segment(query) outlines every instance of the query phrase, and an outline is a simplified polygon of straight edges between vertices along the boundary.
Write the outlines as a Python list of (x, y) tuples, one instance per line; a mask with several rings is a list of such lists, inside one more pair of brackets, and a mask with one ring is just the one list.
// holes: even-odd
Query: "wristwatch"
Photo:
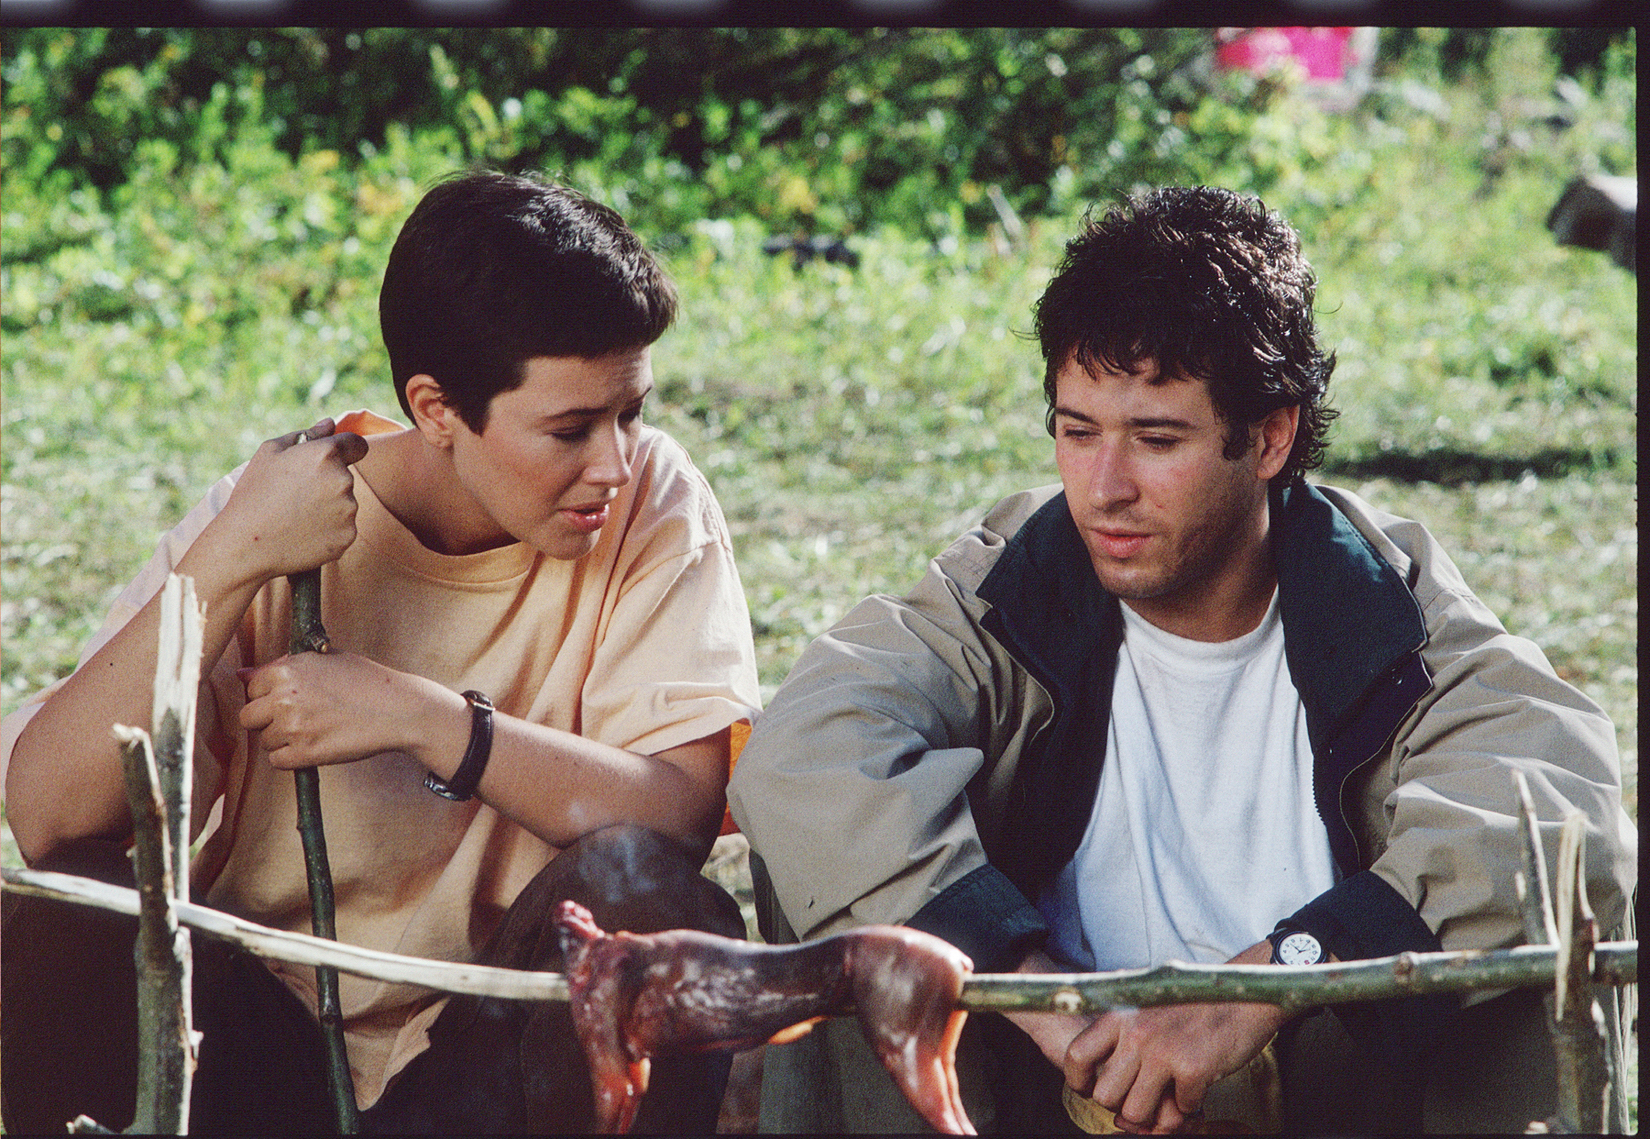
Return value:
[(1302, 929), (1284, 927), (1275, 931), (1267, 937), (1272, 946), (1270, 964), (1295, 965), (1311, 965), (1323, 962), (1326, 956), (1321, 943), (1315, 935)]
[(472, 715), (471, 732), (466, 750), (456, 771), (450, 780), (441, 781), (432, 771), (425, 776), (424, 785), (432, 792), (451, 801), (460, 802), (469, 800), (473, 795), (489, 759), (493, 736), (493, 716), (495, 709), (491, 700), (482, 692), (471, 690), (462, 693), (470, 708)]

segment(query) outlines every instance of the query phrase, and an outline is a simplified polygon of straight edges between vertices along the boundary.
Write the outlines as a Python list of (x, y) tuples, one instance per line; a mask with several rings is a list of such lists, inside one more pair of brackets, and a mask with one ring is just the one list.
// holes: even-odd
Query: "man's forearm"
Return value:
[[(1051, 1012), (1006, 1012), (1005, 1016), (1032, 1039), (1051, 1063), (1064, 1070), (1067, 1050), (1073, 1039), (1094, 1021), (1092, 1016)], [(1015, 971), (1033, 974), (1071, 971), (1062, 967), (1041, 950), (1034, 950), (1025, 957)]]

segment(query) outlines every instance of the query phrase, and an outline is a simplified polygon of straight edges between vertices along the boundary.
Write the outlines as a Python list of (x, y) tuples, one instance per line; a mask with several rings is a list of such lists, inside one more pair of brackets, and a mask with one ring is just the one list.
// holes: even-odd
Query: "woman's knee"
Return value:
[(66, 874), (90, 878), (117, 885), (132, 885), (135, 880), (128, 844), (117, 840), (93, 838), (85, 838), (65, 842), (55, 847), (31, 866), (32, 870)]
[(548, 870), (567, 859), (569, 889), (565, 895), (590, 909), (598, 925), (610, 931), (653, 932), (675, 928), (689, 928), (731, 937), (744, 937), (744, 922), (737, 903), (726, 891), (701, 873), (703, 861), (696, 849), (650, 829), (631, 823), (592, 832), (562, 852)]
[(585, 835), (563, 850), (551, 865), (577, 877), (593, 897), (617, 897), (646, 892), (672, 892), (691, 875), (697, 874), (702, 861), (688, 845), (644, 826), (626, 823), (607, 827)]
[[(110, 973), (130, 973), (133, 940), (137, 925), (135, 917), (60, 899), (8, 893), (5, 897), (3, 916), (8, 988), (15, 982), (19, 991), (39, 992), (40, 984), (33, 983), (33, 971), (43, 968), (51, 975), (78, 970), (97, 977)], [(123, 844), (104, 840), (89, 839), (63, 844), (41, 860), (31, 869), (86, 878), (118, 886), (132, 887), (135, 878)]]
[(479, 960), (512, 968), (560, 970), (561, 958), (554, 922), (562, 901), (573, 900), (586, 907), (603, 930), (645, 933), (685, 927), (730, 937), (744, 937), (744, 923), (737, 903), (726, 891), (702, 875), (696, 853), (679, 842), (643, 827), (626, 824), (595, 831), (565, 848), (516, 896)]

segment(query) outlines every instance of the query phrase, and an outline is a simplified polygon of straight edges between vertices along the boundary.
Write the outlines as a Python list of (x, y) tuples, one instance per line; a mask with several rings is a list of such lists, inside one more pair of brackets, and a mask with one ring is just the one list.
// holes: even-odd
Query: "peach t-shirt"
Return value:
[[(642, 754), (658, 754), (754, 716), (759, 700), (749, 618), (723, 518), (709, 486), (677, 443), (657, 430), (644, 427), (631, 483), (622, 490), (592, 552), (576, 561), (556, 561), (521, 543), (472, 555), (446, 556), (429, 550), (390, 514), (361, 476), (356, 479), (358, 538), (322, 575), (323, 620), (333, 647), (461, 689), (485, 691), (500, 711)], [(322, 809), (336, 900), (338, 938), (349, 944), (443, 960), (470, 961), (523, 887), (558, 851), (478, 801), (451, 803), (422, 786), (426, 768), (400, 752), (320, 769)], [(203, 683), (198, 719), (194, 804), (211, 815), (192, 870), (193, 896), (215, 907), (276, 928), (309, 932), (311, 917), (291, 773), (254, 760), (258, 738), (237, 725), (245, 691), (235, 669), (275, 659), (287, 650), (290, 590), (282, 580), (261, 590), (231, 645)], [(428, 990), (340, 974), (341, 1001), (358, 1099), (364, 1108), (377, 1101), (391, 1077), (422, 1050), (443, 998)], [(201, 504), (163, 538), (153, 560), (119, 597), (83, 662), (157, 592), (170, 569), (228, 498), (240, 470), (216, 483)], [(270, 966), (312, 1009), (315, 1005), (313, 969), (271, 961)], [(372, 413), (356, 412), (338, 425), (368, 436), (400, 428)], [(37, 705), (38, 697), (5, 723), (3, 758)]]

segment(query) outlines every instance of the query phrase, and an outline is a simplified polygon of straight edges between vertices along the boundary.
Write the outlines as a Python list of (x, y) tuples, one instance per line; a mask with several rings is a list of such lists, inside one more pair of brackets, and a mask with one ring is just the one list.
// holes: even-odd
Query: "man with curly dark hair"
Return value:
[(1113, 211), (1097, 221), (1090, 217), (1082, 233), (1068, 244), (1062, 267), (1035, 306), (1036, 328), (1047, 364), (1043, 383), (1052, 435), (1060, 368), (1074, 358), (1088, 369), (1130, 373), (1149, 367), (1155, 379), (1190, 378), (1203, 381), (1226, 429), (1224, 459), (1238, 461), (1249, 441), (1244, 429), (1279, 407), (1300, 408), (1293, 445), (1276, 478), (1283, 486), (1321, 465), (1327, 430), (1336, 413), (1324, 403), (1335, 354), (1319, 349), (1314, 318), (1316, 280), (1295, 232), (1255, 199), (1201, 186), (1180, 192), (1166, 191), (1141, 200), (1131, 212)]
[[(1576, 809), (1587, 819), (1587, 890), (1605, 931), (1629, 921), (1637, 838), (1623, 808), (1614, 730), (1600, 708), (1556, 676), (1536, 645), (1506, 633), (1424, 528), (1303, 476), (1322, 461), (1332, 354), (1320, 348), (1314, 324), (1315, 279), (1293, 228), (1257, 200), (1214, 188), (1153, 191), (1086, 220), (1035, 309), (1059, 486), (1010, 496), (940, 556), (906, 597), (870, 597), (807, 650), (762, 716), (730, 782), (731, 814), (752, 843), (759, 913), (769, 940), (815, 937), (865, 923), (905, 923), (953, 941), (981, 972), (1062, 972), (1151, 967), (1169, 961), (1291, 965), (1520, 944), (1518, 772), (1525, 773), (1545, 830)], [(1292, 1018), (1268, 1003), (1202, 1003), (1078, 1015), (1047, 1013), (970, 1017), (957, 1057), (965, 1106), (982, 1131), (1177, 1130), (1199, 1116), (1255, 1129), (1340, 1133), (1519, 1130), (1555, 1110), (1555, 1067), (1537, 990), (1471, 1002), (1437, 996), (1351, 1005)], [(763, 1123), (774, 1130), (912, 1131), (916, 1125), (852, 1036), (827, 1023), (806, 1039), (767, 1050)], [(1606, 1009), (1619, 1050), (1620, 1008)]]

